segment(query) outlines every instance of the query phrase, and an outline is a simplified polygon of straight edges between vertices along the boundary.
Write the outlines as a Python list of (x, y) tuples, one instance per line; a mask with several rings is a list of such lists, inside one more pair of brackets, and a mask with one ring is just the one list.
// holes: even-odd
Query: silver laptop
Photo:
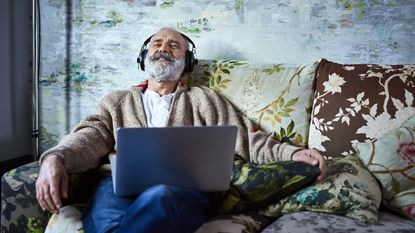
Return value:
[(150, 187), (159, 184), (165, 184), (198, 189), (202, 191), (224, 191), (229, 189), (233, 163), (237, 131), (237, 126), (199, 126), (195, 127), (138, 128), (118, 128), (117, 154), (110, 157), (115, 195), (126, 196), (139, 194)]

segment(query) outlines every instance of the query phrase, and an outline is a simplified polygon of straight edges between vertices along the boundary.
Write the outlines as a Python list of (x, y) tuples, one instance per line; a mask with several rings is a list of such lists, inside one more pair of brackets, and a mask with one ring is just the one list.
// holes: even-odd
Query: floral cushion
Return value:
[(357, 144), (356, 148), (359, 156), (369, 169), (376, 177), (379, 180), (382, 187), (383, 199), (383, 204), (388, 207), (397, 212), (415, 220), (415, 114), (399, 128), (391, 131), (383, 135), (373, 142), (361, 143)]
[(230, 60), (200, 60), (198, 66), (189, 79), (189, 83), (195, 83), (205, 85), (221, 94), (231, 102), (242, 113), (259, 125), (266, 132), (273, 133), (275, 138), (278, 140), (285, 136), (298, 145), (306, 145), (307, 143), (312, 100), (313, 84), (317, 63), (303, 66), (298, 65), (280, 64), (259, 64)]
[(329, 161), (326, 176), (322, 182), (310, 186), (286, 197), (276, 204), (271, 205), (259, 213), (272, 217), (281, 216), (281, 214), (302, 211), (311, 211), (322, 212), (346, 216), (364, 222), (373, 223), (377, 221), (378, 213), (378, 209), (381, 202), (381, 190), (376, 180), (355, 155), (350, 155), (343, 158), (337, 158)]
[(352, 145), (358, 142), (377, 139), (390, 130), (395, 129), (410, 116), (415, 113), (414, 102), (415, 84), (415, 65), (371, 65), (367, 64), (351, 65), (337, 64), (323, 59), (319, 64), (317, 72), (315, 94), (313, 104), (312, 120), (310, 125), (309, 146), (321, 151), (327, 156), (340, 156), (354, 153)]
[(320, 172), (318, 167), (301, 162), (289, 161), (267, 163), (258, 165), (250, 162), (244, 162), (241, 160), (235, 160), (234, 163), (230, 191), (221, 193), (222, 197), (217, 211), (222, 214), (227, 213), (240, 213), (249, 210), (257, 210), (270, 204), (276, 202), (286, 196), (298, 190), (316, 178)]

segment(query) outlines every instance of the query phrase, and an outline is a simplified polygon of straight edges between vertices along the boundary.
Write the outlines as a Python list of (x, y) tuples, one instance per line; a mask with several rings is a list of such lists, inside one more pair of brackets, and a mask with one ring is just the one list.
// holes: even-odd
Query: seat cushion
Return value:
[(271, 223), (271, 219), (255, 214), (240, 214), (236, 215), (220, 215), (213, 218), (206, 223), (201, 226), (195, 233), (240, 233), (245, 232), (254, 233), (259, 232), (269, 224)]
[[(252, 233), (259, 232), (271, 223), (271, 219), (255, 214), (250, 213), (250, 214), (244, 213), (246, 214), (230, 215), (220, 215), (211, 219), (201, 226), (196, 232), (199, 233), (220, 233), (218, 232), (235, 233), (248, 232)], [(48, 223), (45, 233), (70, 233), (83, 232), (83, 227), (81, 217), (81, 213), (84, 205), (75, 205), (73, 206), (66, 206), (60, 209), (60, 214), (53, 214)]]
[(341, 216), (315, 212), (305, 211), (303, 212), (297, 212), (284, 215), (264, 229), (262, 233), (284, 233), (288, 232), (293, 233), (322, 232), (362, 233), (371, 232), (385, 232), (392, 233), (415, 232), (415, 222), (387, 212), (379, 212), (379, 221), (375, 224), (368, 224), (349, 218)]
[(69, 206), (71, 205), (62, 207), (59, 211), (59, 214), (53, 214), (48, 223), (45, 233), (50, 233), (59, 232), (61, 233), (66, 232), (70, 233), (83, 232), (82, 216), (82, 212), (81, 212), (85, 205), (77, 205)]
[[(218, 199), (220, 208), (219, 212), (234, 212), (243, 211), (248, 208), (252, 209), (256, 206), (260, 206), (281, 198), (296, 190), (315, 179), (319, 172), (317, 167), (301, 162), (290, 161), (269, 163), (260, 165), (248, 162), (245, 163), (240, 160), (234, 161), (233, 176), (230, 191), (226, 192), (216, 193), (215, 197), (220, 196)], [(242, 232), (243, 229), (251, 229), (247, 232), (258, 232), (270, 223), (270, 219), (256, 214), (243, 214), (233, 215), (229, 214), (227, 215), (220, 215), (212, 219), (201, 228), (200, 232)], [(46, 231), (47, 233), (60, 232), (80, 232), (82, 229), (81, 214), (83, 205), (76, 206), (66, 206), (61, 209), (59, 214), (53, 214), (49, 221)]]

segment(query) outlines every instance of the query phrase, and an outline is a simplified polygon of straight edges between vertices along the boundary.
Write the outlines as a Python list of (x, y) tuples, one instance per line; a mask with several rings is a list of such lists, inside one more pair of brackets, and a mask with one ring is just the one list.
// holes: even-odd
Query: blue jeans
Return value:
[(85, 233), (94, 232), (133, 232), (137, 233), (142, 232), (150, 233), (155, 232), (193, 232), (208, 219), (208, 212), (211, 206), (208, 196), (200, 191), (172, 186), (166, 185), (156, 185), (146, 190), (135, 198), (121, 197), (114, 195), (112, 177), (107, 177), (100, 182), (94, 195), (91, 201), (83, 214), (83, 224)]

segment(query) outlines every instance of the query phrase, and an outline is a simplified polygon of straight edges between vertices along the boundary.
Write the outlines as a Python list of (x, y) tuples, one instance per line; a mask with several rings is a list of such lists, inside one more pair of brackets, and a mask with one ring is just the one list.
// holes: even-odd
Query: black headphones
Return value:
[[(195, 45), (191, 39), (185, 35), (181, 33), (179, 34), (188, 41), (192, 46), (192, 50), (186, 50), (185, 55), (185, 66), (184, 71), (185, 73), (192, 72), (194, 69), (195, 65), (198, 65), (198, 61), (195, 56), (196, 54), (196, 50)], [(137, 57), (137, 62), (139, 65), (139, 69), (141, 68), (142, 71), (146, 70), (145, 69), (145, 59), (148, 51), (147, 46), (151, 39), (154, 35), (151, 36), (145, 40), (140, 50), (140, 53), (138, 59)]]

